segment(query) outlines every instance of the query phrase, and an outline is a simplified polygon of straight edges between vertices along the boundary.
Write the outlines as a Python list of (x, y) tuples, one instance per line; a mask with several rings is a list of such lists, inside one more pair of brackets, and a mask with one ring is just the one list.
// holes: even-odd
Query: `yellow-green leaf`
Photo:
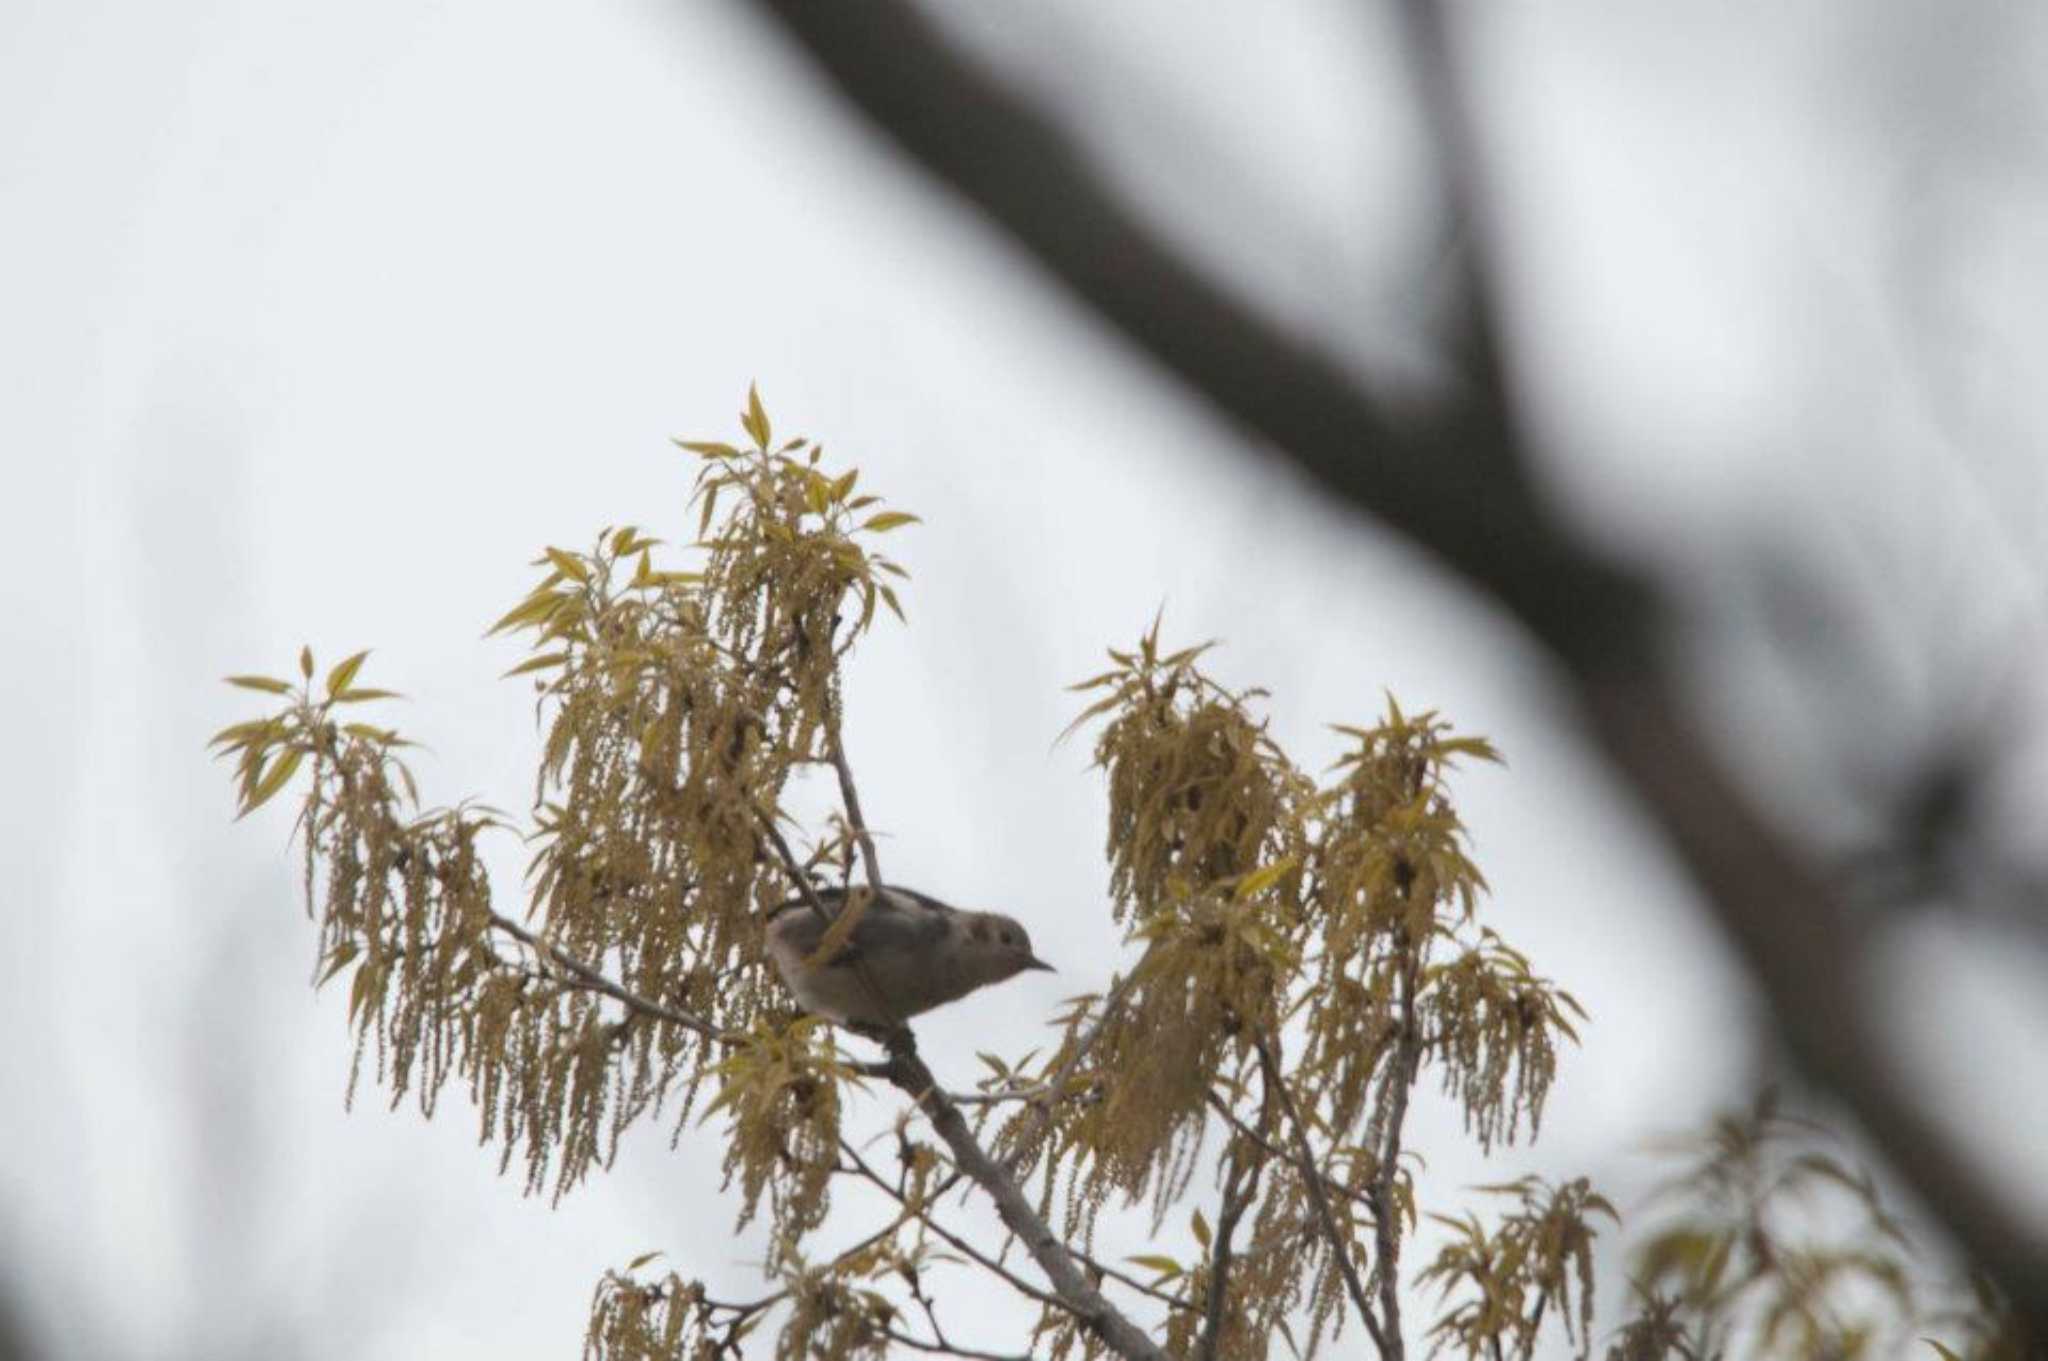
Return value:
[(1240, 901), (1248, 899), (1269, 888), (1295, 867), (1297, 857), (1287, 857), (1258, 869), (1242, 877), (1235, 891), (1235, 897)]
[(358, 946), (354, 940), (345, 940), (330, 954), (327, 967), (315, 984), (316, 988), (324, 985), (353, 960), (358, 955)]
[(242, 688), (277, 694), (289, 694), (292, 688), (287, 682), (268, 677), (253, 675), (233, 675), (225, 678), (227, 683)]
[(591, 578), (587, 563), (576, 556), (554, 547), (547, 547), (545, 552), (548, 559), (558, 571), (581, 584), (587, 584)]
[(309, 645), (304, 645), (300, 655), (300, 669), (304, 678), (310, 681), (314, 670), (314, 660)]
[(331, 669), (326, 678), (325, 687), (330, 699), (347, 689), (369, 654), (367, 648), (348, 658)]
[(686, 451), (693, 452), (710, 459), (727, 459), (739, 457), (742, 451), (735, 447), (721, 442), (701, 442), (676, 439), (673, 442)]
[(249, 792), (244, 801), (243, 814), (253, 811), (264, 804), (284, 787), (301, 763), (304, 753), (302, 748), (293, 747), (279, 754)]
[(344, 690), (330, 696), (331, 701), (338, 704), (357, 703), (390, 698), (404, 698), (399, 692), (378, 688), (358, 688)]
[(557, 651), (538, 655), (505, 672), (501, 678), (508, 678), (560, 665), (568, 659), (569, 655), (568, 651)]
[(883, 511), (872, 516), (861, 525), (863, 529), (875, 532), (886, 532), (906, 524), (921, 522), (920, 517), (912, 513), (896, 511)]
[(759, 448), (765, 450), (771, 445), (771, 428), (768, 416), (759, 396), (756, 383), (750, 385), (747, 411), (742, 418), (743, 426)]

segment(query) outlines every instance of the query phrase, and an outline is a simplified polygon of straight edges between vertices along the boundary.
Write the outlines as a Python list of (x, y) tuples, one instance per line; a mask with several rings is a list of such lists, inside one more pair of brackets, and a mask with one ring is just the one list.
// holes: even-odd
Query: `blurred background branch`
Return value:
[[(1330, 361), (1276, 328), (1143, 227), (1063, 130), (904, 3), (848, 8), (759, 0), (844, 94), (921, 169), (965, 196), (1077, 299), (1184, 382), (1190, 395), (1293, 461), (1329, 493), (1402, 533), (1515, 618), (1568, 675), (1589, 738), (1655, 820), (1768, 1001), (1780, 1039), (1810, 1077), (1845, 1103), (1927, 1209), (2022, 1308), (2038, 1336), (2048, 1336), (2048, 1250), (1900, 1073), (1876, 1029), (1864, 958), (1874, 924), (1849, 908), (1836, 876), (1750, 800), (1688, 712), (1664, 654), (1671, 609), (1640, 574), (1619, 566), (1555, 513), (1523, 478), (1530, 438), (1491, 359), (1489, 254), (1470, 256), (1471, 354), (1482, 360), (1450, 402), (1396, 415), (1368, 397)], [(1469, 195), (1481, 180), (1441, 16), (1426, 0), (1410, 0), (1417, 68), (1454, 192)]]

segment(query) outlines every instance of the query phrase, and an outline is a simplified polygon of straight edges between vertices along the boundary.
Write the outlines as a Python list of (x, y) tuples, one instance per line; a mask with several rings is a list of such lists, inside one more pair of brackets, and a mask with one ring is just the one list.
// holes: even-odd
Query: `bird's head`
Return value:
[(1026, 929), (1012, 917), (994, 913), (963, 914), (961, 943), (962, 957), (971, 973), (985, 983), (999, 982), (1027, 970), (1052, 970), (1052, 966), (1035, 957)]

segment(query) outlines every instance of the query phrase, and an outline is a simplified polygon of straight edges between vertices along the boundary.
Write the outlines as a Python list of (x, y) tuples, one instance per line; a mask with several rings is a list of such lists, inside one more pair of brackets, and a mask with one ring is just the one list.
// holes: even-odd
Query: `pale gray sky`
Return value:
[[(726, 4), (68, 3), (0, 12), (0, 441), (6, 460), (1, 872), (10, 940), (0, 992), (0, 1257), (57, 1356), (568, 1356), (599, 1273), (648, 1249), (741, 1290), (759, 1249), (716, 1195), (716, 1131), (642, 1130), (618, 1168), (551, 1210), (500, 1177), (455, 1092), (432, 1125), (367, 1098), (345, 1116), (344, 999), (305, 987), (312, 951), (277, 808), (234, 826), (228, 784), (201, 744), (247, 705), (216, 678), (374, 645), (370, 676), (413, 697), (394, 717), (433, 748), (420, 765), (429, 796), (524, 806), (535, 744), (529, 692), (495, 679), (515, 653), (478, 635), (524, 589), (534, 551), (627, 520), (679, 537), (690, 469), (666, 438), (726, 435), (754, 378), (779, 426), (816, 435), (926, 525), (902, 534), (910, 627), (878, 629), (850, 676), (851, 745), (894, 878), (1018, 915), (1064, 972), (964, 1002), (921, 1027), (935, 1069), (966, 1083), (977, 1047), (1022, 1053), (1058, 997), (1104, 983), (1117, 954), (1103, 902), (1101, 796), (1081, 743), (1050, 747), (1075, 706), (1063, 689), (1165, 607), (1170, 637), (1223, 637), (1222, 674), (1272, 688), (1276, 732), (1310, 765), (1333, 748), (1321, 724), (1371, 717), (1385, 689), (1496, 739), (1511, 761), (1460, 786), (1499, 926), (1593, 1010), (1586, 1049), (1568, 1058), (1540, 1144), (1482, 1163), (1435, 1102), (1417, 1133), (1439, 1191), (1530, 1169), (1645, 1185), (1637, 1144), (1740, 1094), (1751, 1072), (1746, 996), (1642, 826), (1561, 724), (1550, 680), (1521, 642), (1389, 539), (1315, 503), (1042, 283), (966, 209), (907, 175), (743, 9)], [(1487, 100), (1520, 366), (1560, 494), (1625, 547), (1699, 583), (1740, 576), (1744, 538), (1823, 515), (1816, 539), (1904, 546), (1906, 577), (1969, 567), (1983, 583), (1958, 621), (1931, 591), (1900, 608), (1993, 639), (2039, 605), (2044, 288), (2048, 27), (2019, 5), (1690, 3), (1641, 10), (1582, 2), (1522, 7), (1487, 24), (1469, 57)], [(969, 42), (1063, 110), (1175, 238), (1386, 386), (1428, 364), (1424, 319), (1441, 283), (1433, 188), (1385, 26), (1339, 5), (1062, 4), (947, 10)], [(2030, 1130), (2048, 1125), (2036, 956), (1947, 930), (1902, 964), (1902, 1026), (1964, 1112), (1998, 1110), (1986, 1143), (2016, 1171), (2042, 1170)], [(1794, 694), (1733, 642), (1704, 658), (1704, 704), (1799, 817), (1813, 816)], [(1983, 455), (1993, 496), (1925, 469), (1945, 440)], [(2031, 1035), (2002, 1090), (1950, 1071)], [(1927, 979), (1984, 978), (1966, 1005)], [(507, 847), (496, 880), (516, 901), (519, 855)]]

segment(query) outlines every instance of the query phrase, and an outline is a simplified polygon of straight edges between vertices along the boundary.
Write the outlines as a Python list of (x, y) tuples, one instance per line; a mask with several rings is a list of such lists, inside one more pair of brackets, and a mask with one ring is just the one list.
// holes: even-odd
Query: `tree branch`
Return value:
[(1018, 1144), (1004, 1164), (1014, 1172), (1021, 1165), (1031, 1144), (1050, 1122), (1052, 1105), (1064, 1098), (1067, 1085), (1105, 1031), (1115, 1013), (1120, 1011), (1136, 978), (1136, 969), (1114, 982), (1099, 1013), (1091, 1023), (1074, 1050), (1031, 1100), (1035, 1121), (1029, 1136), (1019, 1136)]
[(837, 774), (843, 804), (852, 830), (861, 852), (871, 888), (878, 897), (883, 890), (883, 878), (873, 838), (863, 816), (850, 764), (846, 756), (838, 722), (834, 720), (827, 724), (827, 738), (831, 759)]
[(1326, 1193), (1332, 1192), (1362, 1206), (1371, 1213), (1376, 1207), (1370, 1194), (1333, 1181), (1312, 1163), (1304, 1163), (1293, 1151), (1277, 1146), (1246, 1124), (1219, 1098), (1212, 1093), (1206, 1098), (1210, 1107), (1233, 1128), (1237, 1134), (1253, 1143), (1263, 1151), (1285, 1163), (1305, 1178), (1314, 1177), (1320, 1181)]
[(1260, 1165), (1247, 1166), (1242, 1154), (1250, 1145), (1234, 1142), (1218, 1219), (1213, 1231), (1213, 1246), (1203, 1322), (1193, 1355), (1193, 1361), (1214, 1361), (1221, 1332), (1230, 1269), (1233, 1263), (1233, 1238), (1241, 1218), (1257, 1194)]
[(846, 96), (926, 172), (957, 189), (1073, 293), (1239, 428), (1271, 441), (1328, 491), (1375, 511), (1389, 527), (1500, 598), (1518, 617), (1569, 633), (1576, 654), (1638, 643), (1647, 598), (1638, 584), (1556, 536), (1509, 467), (1497, 419), (1420, 423), (1384, 414), (1337, 364), (1271, 322), (1147, 231), (1068, 136), (990, 72), (955, 53), (916, 7), (891, 0), (851, 7), (792, 0), (754, 0), (757, 8), (773, 16)]
[[(1392, 1361), (1388, 1340), (1352, 1261), (1347, 1236), (1342, 1232), (1323, 1188), (1323, 1178), (1319, 1175), (1304, 1175), (1304, 1183), (1324, 1236), (1329, 1242), (1352, 1302), (1383, 1361)], [(1315, 1162), (1303, 1118), (1285, 1082), (1268, 1036), (1257, 1034), (1254, 1040), (1266, 1089), (1281, 1107), (1295, 1146), (1300, 1168), (1314, 1168)]]
[(1415, 1014), (1416, 973), (1420, 967), (1420, 946), (1405, 946), (1400, 983), (1401, 1017), (1395, 1064), (1387, 1079), (1394, 1084), (1381, 1148), (1377, 1150), (1372, 1189), (1376, 1246), (1374, 1273), (1378, 1283), (1389, 1348), (1388, 1361), (1404, 1361), (1405, 1347), (1401, 1324), (1398, 1271), (1401, 1241), (1394, 1192), (1406, 1115), (1420, 1051), (1420, 1035)]
[(728, 1044), (741, 1043), (741, 1038), (723, 1030), (702, 1017), (649, 999), (620, 985), (596, 968), (495, 910), (490, 912), (490, 925), (524, 944), (540, 958), (569, 974), (578, 988), (599, 993), (621, 1003), (631, 1012), (682, 1026), (712, 1040)]
[(955, 1164), (990, 1195), (1006, 1228), (1020, 1241), (1045, 1274), (1062, 1303), (1114, 1351), (1132, 1361), (1168, 1361), (1149, 1335), (1130, 1321), (1082, 1275), (1072, 1254), (1037, 1214), (1008, 1172), (980, 1147), (958, 1107), (952, 1103), (916, 1052), (914, 1037), (907, 1027), (900, 1027), (889, 1037), (890, 1080), (923, 1108), (934, 1130), (950, 1149)]
[(1814, 1078), (1840, 1095), (1928, 1208), (2005, 1291), (2037, 1337), (2048, 1337), (2048, 1246), (1919, 1104), (1883, 1057), (1857, 977), (1860, 932), (1822, 874), (1735, 789), (1692, 727), (1655, 654), (1662, 607), (1649, 588), (1563, 525), (1515, 475), (1525, 445), (1494, 374), (1482, 371), (1463, 408), (1408, 423), (1383, 414), (1336, 365), (1277, 328), (1146, 232), (1067, 136), (1012, 91), (951, 51), (930, 22), (901, 0), (872, 0), (854, 7), (786, 0), (754, 0), (799, 42), (835, 85), (926, 172), (954, 187), (1087, 306), (1186, 383), (1192, 395), (1285, 455), (1327, 491), (1407, 538), (1502, 606), (1562, 665), (1596, 744), (1651, 812), (1764, 992), (1787, 1046)]
[(851, 1143), (841, 1136), (841, 1154), (849, 1160), (858, 1174), (884, 1192), (900, 1206), (904, 1216), (915, 1218), (957, 1250), (1027, 1297), (1043, 1305), (1065, 1309), (1069, 1307), (1065, 1301), (1019, 1278), (1000, 1263), (936, 1221), (929, 1207), (950, 1187), (950, 1181), (916, 1205), (868, 1164)]

